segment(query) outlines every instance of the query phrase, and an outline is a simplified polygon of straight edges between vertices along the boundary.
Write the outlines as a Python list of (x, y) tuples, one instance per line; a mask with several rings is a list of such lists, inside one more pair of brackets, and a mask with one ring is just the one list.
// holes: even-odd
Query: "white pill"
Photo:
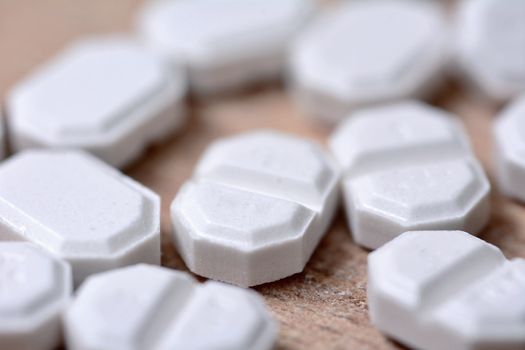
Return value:
[(455, 349), (459, 350), (504, 349), (521, 349), (525, 347), (525, 259), (506, 260), (498, 248), (462, 231), (412, 231), (403, 234), (369, 255), (368, 262), (368, 305), (372, 324), (383, 332), (410, 347), (421, 349)]
[(292, 89), (299, 105), (310, 116), (332, 124), (345, 116), (351, 109), (366, 105), (413, 97), (423, 97), (431, 93), (438, 84), (448, 57), (446, 38), (447, 33), (441, 8), (436, 4), (420, 1), (385, 0), (381, 1), (369, 1), (349, 2), (339, 6), (323, 16), (302, 34), (292, 47), (291, 64)]
[(181, 74), (169, 69), (163, 60), (130, 40), (123, 38), (111, 38), (85, 40), (73, 45), (31, 75), (15, 87), (8, 96), (7, 107), (9, 119), (10, 142), (14, 151), (32, 147), (73, 147), (88, 150), (112, 165), (120, 167), (128, 164), (140, 155), (147, 144), (167, 136), (182, 124), (183, 110), (182, 100), (187, 86)]
[(432, 162), (437, 160), (469, 156), (471, 152), (466, 135), (459, 121), (449, 113), (420, 102), (411, 100), (363, 109), (356, 111), (343, 120), (335, 130), (329, 140), (329, 145), (332, 152), (342, 166), (345, 175), (354, 177), (375, 171), (407, 164), (418, 164)]
[(190, 270), (203, 276), (243, 286), (252, 286), (280, 279), (301, 271), (328, 227), (334, 214), (338, 201), (338, 181), (340, 176), (338, 168), (332, 160), (318, 145), (304, 139), (270, 131), (259, 131), (240, 135), (218, 141), (208, 148), (198, 165), (194, 177), (183, 186), (173, 202), (171, 210), (174, 229), (174, 240), (180, 253)]
[(160, 200), (157, 195), (94, 157), (82, 152), (59, 150), (34, 150), (20, 153), (0, 163), (0, 240), (29, 240), (71, 263), (76, 285), (92, 273), (130, 264), (141, 262), (160, 264)]
[(335, 185), (339, 177), (338, 168), (333, 161), (318, 144), (301, 138), (274, 131), (256, 131), (220, 140), (209, 146), (196, 168), (194, 177), (202, 179), (208, 179), (228, 185), (298, 203), (314, 212), (319, 213), (317, 219), (322, 232), (329, 224), (336, 202)]
[(139, 30), (148, 42), (155, 48), (175, 62), (184, 65), (187, 70), (191, 88), (199, 94), (208, 94), (241, 87), (257, 81), (272, 79), (278, 77), (284, 67), (289, 42), (303, 25), (311, 16), (315, 7), (313, 0), (187, 0), (171, 1), (162, 0), (151, 2), (143, 11), (139, 19)]
[(65, 313), (66, 338), (68, 347), (73, 350), (78, 349), (102, 350), (106, 349), (133, 350), (195, 349), (264, 350), (272, 348), (277, 336), (277, 325), (268, 312), (263, 301), (255, 292), (211, 281), (199, 284), (185, 273), (148, 265), (136, 265), (92, 276), (81, 286), (74, 301)]
[(525, 93), (505, 109), (494, 124), (494, 160), (497, 180), (499, 188), (505, 195), (525, 202), (525, 138), (524, 134), (525, 130)]
[(355, 242), (368, 248), (375, 249), (405, 231), (414, 230), (459, 229), (477, 234), (488, 222), (490, 185), (480, 165), (473, 157), (465, 134), (459, 123), (449, 114), (418, 102), (409, 101), (361, 110), (350, 116), (333, 134), (329, 142), (332, 152), (342, 166), (344, 174), (343, 191), (348, 221)]
[(500, 101), (505, 101), (525, 92), (525, 2), (521, 0), (463, 0), (458, 12), (457, 55), (459, 65), (470, 82), (486, 95)]
[(490, 185), (479, 166), (466, 160), (442, 161), (425, 165), (405, 166), (370, 174), (357, 179), (345, 181), (343, 186), (352, 234), (356, 242), (366, 247), (374, 249), (391, 240), (403, 232), (410, 230), (461, 229), (477, 234), (488, 222), (490, 209), (488, 196)]
[(52, 350), (61, 344), (61, 315), (69, 300), (72, 289), (72, 279), (70, 266), (66, 263), (51, 256), (38, 247), (30, 243), (16, 242), (0, 242), (0, 349), (33, 350)]
[(0, 160), (2, 160), (6, 155), (6, 144), (4, 128), (4, 120), (2, 115), (0, 112)]

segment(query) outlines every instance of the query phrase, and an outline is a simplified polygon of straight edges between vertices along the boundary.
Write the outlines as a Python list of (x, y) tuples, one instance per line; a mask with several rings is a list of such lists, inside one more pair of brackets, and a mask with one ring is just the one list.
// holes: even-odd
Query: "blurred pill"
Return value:
[(6, 144), (4, 126), (4, 120), (3, 116), (0, 111), (0, 160), (4, 158), (6, 155)]
[(62, 331), (61, 318), (62, 313), (69, 302), (72, 289), (72, 278), (69, 264), (52, 256), (33, 244), (24, 242), (0, 242), (0, 348), (7, 350), (50, 350), (55, 349), (62, 343), (61, 338)]
[(494, 142), (493, 152), (497, 183), (500, 190), (507, 196), (517, 199), (521, 201), (525, 201), (525, 94), (520, 97), (516, 98), (501, 114), (496, 121), (493, 128)]
[(313, 0), (183, 0), (176, 1), (157, 0), (150, 3), (146, 6), (139, 17), (138, 24), (140, 33), (150, 45), (168, 57), (174, 62), (184, 65), (187, 71), (191, 87), (196, 94), (210, 94), (243, 87), (254, 82), (274, 79), (280, 76), (284, 66), (288, 45), (297, 32), (312, 15), (315, 7)]
[(113, 166), (122, 167), (137, 158), (148, 144), (163, 138), (179, 127), (183, 120), (183, 98), (186, 86), (182, 75), (168, 69), (161, 58), (132, 41), (124, 38), (108, 37), (109, 38), (88, 39), (74, 44), (30, 75), (15, 87), (8, 96), (7, 107), (9, 122), (10, 143), (14, 151), (35, 147), (81, 148), (91, 152)]
[(506, 101), (525, 91), (525, 0), (463, 0), (460, 4), (457, 21), (457, 60), (462, 73), (473, 86), (484, 95), (501, 102)]
[(291, 49), (291, 89), (299, 105), (308, 116), (327, 123), (335, 123), (353, 108), (376, 103), (412, 97), (426, 97), (438, 86), (448, 59), (447, 33), (441, 8), (438, 4), (429, 2), (405, 0), (383, 0), (381, 1), (356, 1), (348, 2), (330, 10), (302, 33)]

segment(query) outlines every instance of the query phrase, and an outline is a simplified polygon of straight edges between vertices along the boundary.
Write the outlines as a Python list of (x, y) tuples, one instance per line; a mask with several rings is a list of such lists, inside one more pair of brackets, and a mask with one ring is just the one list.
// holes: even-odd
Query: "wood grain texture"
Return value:
[[(281, 325), (278, 349), (394, 349), (400, 346), (385, 338), (368, 323), (366, 299), (366, 260), (368, 252), (353, 243), (341, 212), (308, 264), (304, 272), (274, 283), (254, 288), (262, 294)], [(184, 270), (185, 266), (174, 250), (169, 240), (170, 230), (169, 205), (183, 182), (188, 179), (202, 152), (210, 142), (217, 138), (256, 128), (274, 128), (324, 142), (330, 131), (306, 122), (297, 110), (281, 85), (275, 84), (232, 95), (189, 104), (187, 125), (183, 130), (162, 144), (152, 147), (137, 163), (126, 170), (128, 174), (160, 194), (162, 198), (163, 265)], [(131, 30), (134, 16), (139, 4), (137, 0), (99, 0), (81, 1), (59, 0), (0, 0), (0, 96), (4, 97), (14, 83), (73, 39), (86, 35)], [(477, 154), (491, 177), (491, 124), (494, 116), (501, 108), (468, 93), (452, 80), (432, 103), (457, 114), (466, 126)], [(480, 236), (501, 248), (508, 257), (525, 257), (525, 211), (523, 206), (503, 198), (494, 190), (492, 196), (493, 211), (490, 225)]]

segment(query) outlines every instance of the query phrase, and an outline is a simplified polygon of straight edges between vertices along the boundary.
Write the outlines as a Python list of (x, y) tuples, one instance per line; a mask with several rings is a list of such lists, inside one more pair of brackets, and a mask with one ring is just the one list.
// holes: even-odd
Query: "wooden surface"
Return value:
[[(391, 349), (399, 347), (372, 328), (368, 321), (366, 299), (366, 258), (368, 252), (353, 244), (341, 212), (308, 264), (304, 272), (277, 282), (254, 288), (263, 294), (269, 306), (281, 325), (278, 349)], [(199, 103), (191, 103), (188, 113), (189, 122), (181, 132), (163, 144), (150, 149), (141, 160), (125, 171), (131, 176), (151, 188), (162, 196), (163, 265), (178, 269), (186, 268), (168, 241), (170, 230), (168, 207), (180, 186), (190, 175), (194, 166), (205, 147), (216, 138), (255, 128), (273, 128), (304, 136), (324, 142), (330, 131), (306, 123), (291, 102), (282, 86), (275, 85)], [(0, 0), (0, 96), (4, 97), (10, 86), (40, 63), (47, 59), (68, 42), (83, 35), (130, 30), (139, 1), (131, 0), (96, 0), (82, 1), (60, 0)], [(498, 107), (469, 95), (454, 82), (450, 82), (442, 94), (433, 103), (458, 114), (467, 127), (477, 154), (491, 176), (490, 151), (491, 145), (490, 126)], [(500, 247), (508, 257), (525, 256), (525, 212), (523, 206), (502, 198), (494, 191), (492, 197), (493, 212), (489, 227), (481, 234), (482, 238)]]

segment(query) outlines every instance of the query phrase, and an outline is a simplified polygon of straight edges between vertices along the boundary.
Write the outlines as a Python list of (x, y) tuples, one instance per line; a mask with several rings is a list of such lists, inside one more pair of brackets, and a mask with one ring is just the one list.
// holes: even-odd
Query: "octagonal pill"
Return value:
[(500, 1), (496, 0), (463, 0), (460, 4), (457, 21), (457, 57), (459, 67), (470, 82), (485, 95), (499, 101), (506, 101), (525, 91), (525, 3), (521, 0)]
[(190, 270), (200, 275), (242, 286), (252, 286), (280, 279), (302, 271), (311, 254), (324, 232), (318, 230), (314, 225), (315, 213), (297, 203), (212, 182), (202, 181), (190, 181), (182, 187), (171, 208), (174, 231), (174, 240), (179, 252)]
[(183, 98), (186, 87), (181, 73), (169, 68), (161, 58), (129, 39), (114, 37), (89, 39), (74, 44), (17, 85), (8, 95), (7, 106), (11, 147), (16, 151), (32, 147), (82, 148), (91, 152), (110, 164), (119, 167), (125, 166), (138, 157), (149, 143), (164, 138), (181, 125), (183, 118)]
[(517, 349), (525, 346), (525, 305), (522, 300), (525, 290), (525, 259), (507, 261), (499, 249), (463, 231), (412, 231), (403, 234), (369, 255), (368, 303), (372, 324), (383, 332), (410, 347), (429, 349), (484, 349), (488, 348)]
[(459, 160), (435, 162), (431, 164), (400, 167), (345, 181), (343, 186), (351, 230), (355, 241), (368, 248), (375, 249), (405, 231), (420, 230), (452, 229), (463, 230), (476, 234), (488, 223), (490, 209), (489, 200), (490, 185), (479, 166), (467, 160)]
[(436, 108), (414, 101), (405, 101), (365, 109), (352, 113), (334, 132), (330, 138), (329, 144), (332, 152), (342, 168), (344, 174), (342, 187), (348, 221), (355, 242), (368, 248), (375, 249), (405, 231), (409, 230), (456, 229), (477, 233), (488, 223), (490, 185), (480, 165), (473, 155), (463, 128), (453, 116)]
[(525, 202), (525, 137), (523, 136), (525, 131), (525, 93), (511, 103), (501, 114), (496, 121), (493, 128), (494, 144), (494, 148), (493, 152), (496, 174), (496, 179), (500, 190), (507, 196), (517, 199)]
[(90, 274), (124, 265), (142, 262), (160, 264), (160, 200), (157, 195), (92, 156), (78, 151), (34, 150), (19, 153), (0, 164), (0, 239), (30, 240), (54, 254), (69, 261), (72, 265), (74, 280), (77, 284)]
[(338, 198), (339, 169), (330, 157), (316, 144), (293, 136), (271, 131), (258, 131), (235, 136), (218, 141), (210, 146), (197, 166), (193, 179), (184, 184), (172, 204), (171, 210), (175, 244), (190, 270), (203, 276), (243, 286), (252, 286), (280, 279), (301, 271), (329, 225), (336, 209)]
[(191, 87), (197, 94), (210, 94), (241, 87), (257, 81), (272, 79), (279, 76), (283, 68), (289, 42), (311, 16), (315, 7), (313, 0), (254, 0), (250, 1), (236, 0), (197, 0), (167, 1), (153, 1), (145, 7), (138, 21), (139, 31), (145, 39), (154, 48), (176, 63), (182, 64), (187, 70)]
[(103, 273), (90, 277), (80, 288), (74, 301), (64, 314), (67, 346), (72, 349), (91, 349), (95, 350), (114, 349), (126, 350), (195, 349), (248, 349), (260, 350), (271, 349), (276, 339), (277, 327), (260, 298), (255, 292), (221, 284), (216, 282), (207, 282), (201, 285), (192, 279), (188, 274), (159, 267), (140, 264)]
[(410, 1), (384, 1), (349, 2), (333, 9), (323, 16), (301, 34), (292, 47), (290, 70), (292, 91), (299, 105), (309, 116), (328, 123), (335, 123), (352, 109), (382, 102), (429, 95), (437, 86), (449, 56), (447, 47), (446, 32), (442, 11), (438, 4), (428, 2)]
[(69, 300), (72, 289), (72, 279), (70, 266), (66, 263), (53, 257), (35, 245), (24, 242), (0, 242), (0, 348), (5, 349), (36, 350), (51, 350), (61, 344), (61, 324), (60, 317)]

